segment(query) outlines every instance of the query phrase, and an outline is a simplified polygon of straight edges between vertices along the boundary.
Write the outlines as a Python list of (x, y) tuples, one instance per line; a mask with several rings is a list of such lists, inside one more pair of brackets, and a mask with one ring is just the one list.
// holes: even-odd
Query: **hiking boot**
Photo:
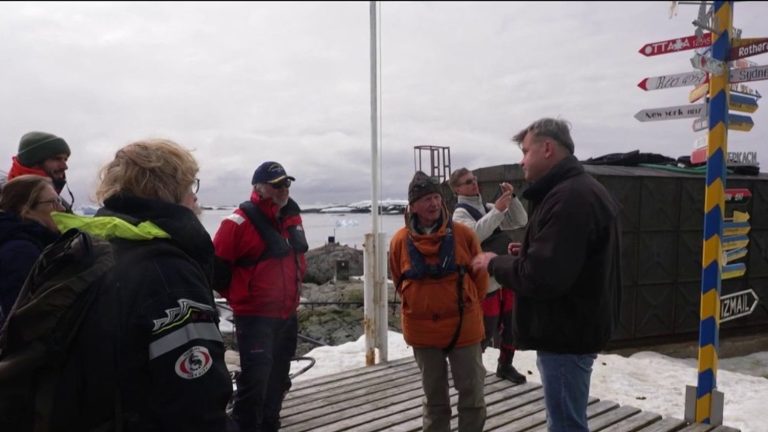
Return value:
[(497, 368), (496, 375), (497, 377), (505, 379), (512, 382), (516, 384), (522, 384), (527, 382), (526, 377), (518, 372), (512, 364), (506, 365), (499, 364)]

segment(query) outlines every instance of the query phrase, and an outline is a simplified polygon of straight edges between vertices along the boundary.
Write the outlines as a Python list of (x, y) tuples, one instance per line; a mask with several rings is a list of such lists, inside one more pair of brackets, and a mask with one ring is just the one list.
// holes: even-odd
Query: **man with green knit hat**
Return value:
[[(20, 141), (17, 155), (13, 157), (12, 166), (8, 175), (8, 180), (21, 175), (30, 174), (51, 177), (55, 189), (60, 195), (66, 184), (66, 177), (65, 173), (68, 168), (67, 162), (71, 152), (67, 142), (63, 139), (50, 133), (33, 131), (23, 135)], [(70, 191), (71, 202), (61, 201), (68, 212), (71, 212), (74, 197)]]

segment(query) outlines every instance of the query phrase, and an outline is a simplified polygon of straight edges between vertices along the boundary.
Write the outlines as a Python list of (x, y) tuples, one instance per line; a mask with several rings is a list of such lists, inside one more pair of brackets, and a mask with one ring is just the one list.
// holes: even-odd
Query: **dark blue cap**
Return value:
[(286, 179), (290, 179), (291, 181), (295, 181), (294, 177), (288, 175), (282, 165), (273, 161), (268, 161), (261, 164), (255, 171), (252, 178), (252, 185), (259, 183), (267, 183), (274, 184)]

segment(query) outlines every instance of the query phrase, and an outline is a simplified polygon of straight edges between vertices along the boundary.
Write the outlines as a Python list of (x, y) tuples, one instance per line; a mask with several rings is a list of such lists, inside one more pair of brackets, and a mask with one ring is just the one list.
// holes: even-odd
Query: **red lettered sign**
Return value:
[(646, 44), (638, 51), (645, 56), (652, 56), (688, 50), (710, 46), (712, 41), (711, 33), (706, 33), (701, 37), (694, 35), (663, 41)]
[(758, 38), (754, 39), (742, 39), (738, 45), (731, 48), (730, 53), (729, 60), (733, 60), (740, 59), (751, 56), (766, 53), (768, 52), (768, 38)]

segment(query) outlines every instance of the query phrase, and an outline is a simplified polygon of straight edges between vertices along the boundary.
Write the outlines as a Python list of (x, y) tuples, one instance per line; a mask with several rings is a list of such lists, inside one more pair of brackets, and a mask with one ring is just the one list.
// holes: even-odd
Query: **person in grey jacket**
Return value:
[[(457, 203), (452, 219), (473, 229), (478, 237), (484, 251), (495, 251), (499, 253), (507, 250), (509, 238), (503, 231), (514, 230), (525, 226), (528, 219), (527, 213), (519, 200), (515, 195), (513, 186), (505, 182), (500, 185), (501, 193), (495, 203), (484, 203), (480, 194), (477, 180), (473, 173), (466, 168), (459, 168), (452, 173), (449, 182), (453, 191), (457, 196)], [(526, 377), (518, 372), (512, 364), (515, 348), (511, 330), (512, 324), (512, 311), (514, 303), (514, 291), (502, 288), (498, 282), (494, 280), (489, 282), (488, 292), (483, 302), (485, 333), (485, 338), (482, 344), (483, 350), (490, 345), (500, 350), (496, 375), (517, 384), (526, 383)]]

